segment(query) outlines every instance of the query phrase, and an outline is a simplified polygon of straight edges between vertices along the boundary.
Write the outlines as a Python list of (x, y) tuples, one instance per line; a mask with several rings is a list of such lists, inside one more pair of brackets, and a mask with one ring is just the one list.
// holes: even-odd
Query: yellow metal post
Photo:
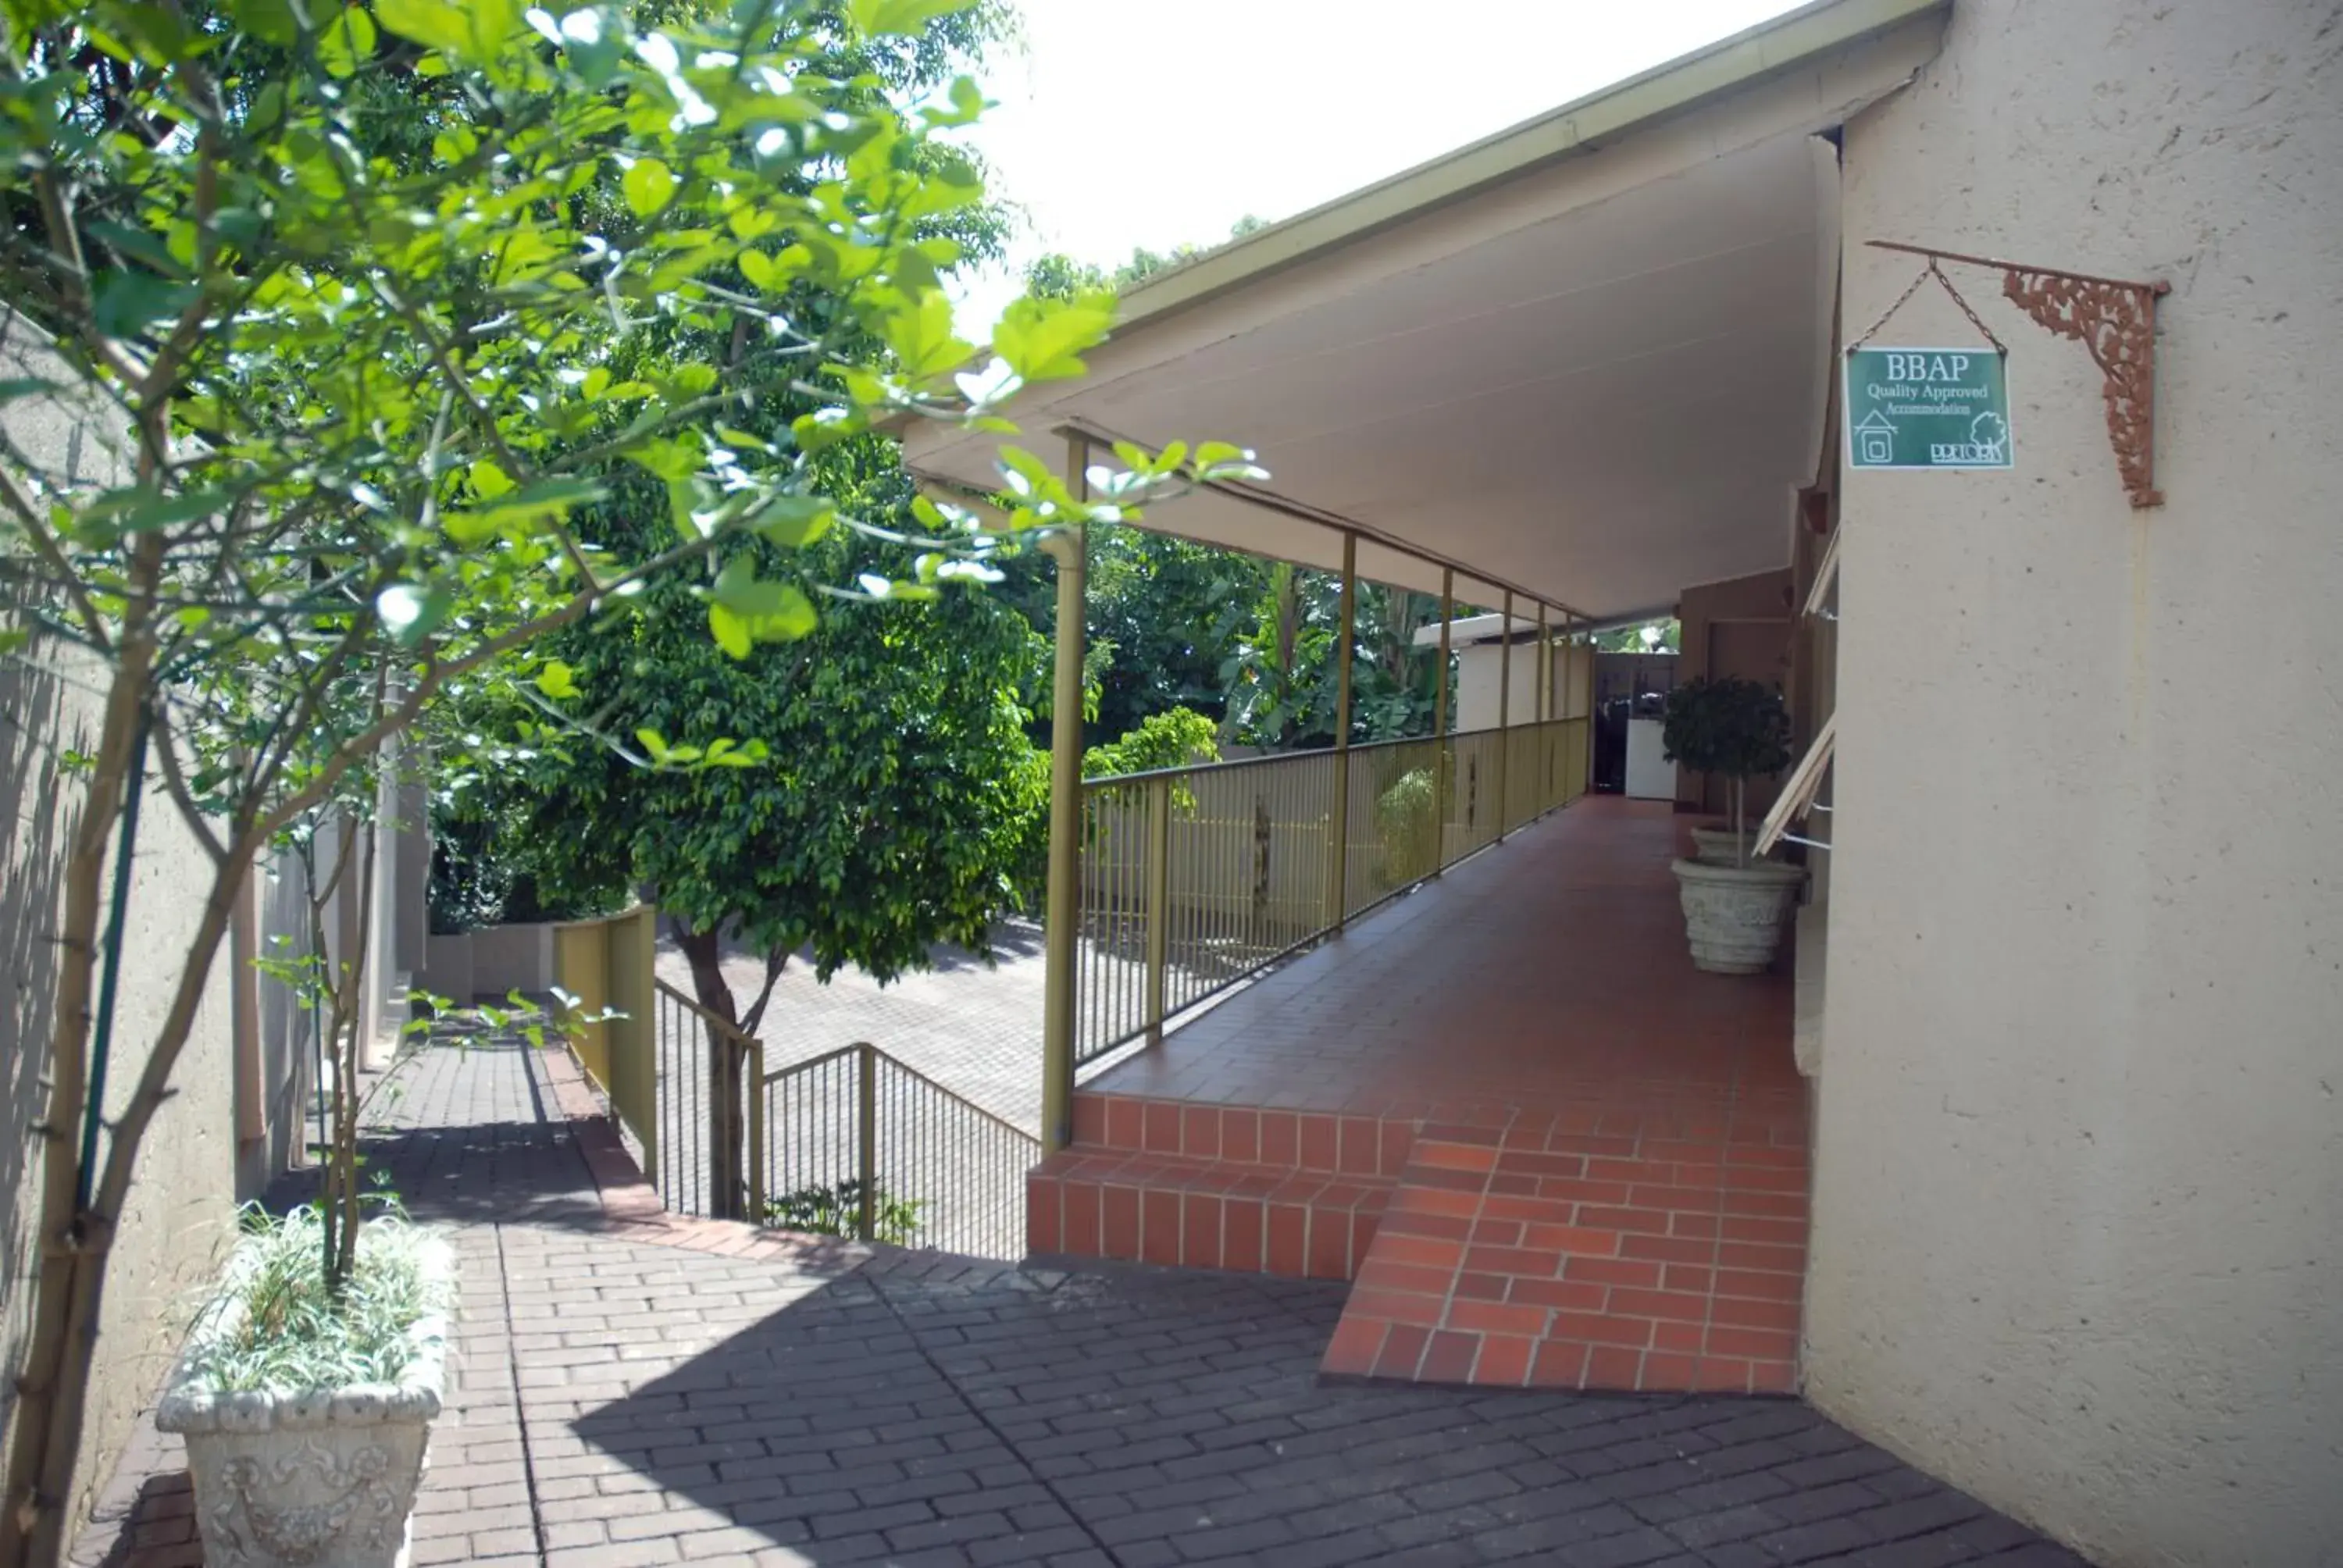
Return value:
[(858, 1160), (859, 1196), (858, 1236), (863, 1241), (874, 1241), (877, 1190), (877, 1165), (876, 1048), (869, 1042), (860, 1042), (858, 1052)]
[(749, 1223), (765, 1223), (768, 1128), (766, 1123), (765, 1055), (761, 1040), (752, 1036), (749, 1040)]
[(1534, 709), (1536, 719), (1534, 754), (1537, 759), (1537, 776), (1531, 816), (1540, 815), (1551, 806), (1555, 772), (1553, 746), (1555, 733), (1548, 722), (1553, 717), (1553, 689), (1554, 661), (1547, 606), (1542, 599), (1538, 607), (1537, 655), (1534, 661), (1538, 687)]
[(1166, 1010), (1169, 927), (1169, 847), (1172, 795), (1171, 777), (1160, 776), (1148, 782), (1149, 837), (1146, 868), (1146, 967), (1148, 1036), (1151, 1043), (1161, 1043)]
[(1513, 617), (1513, 593), (1509, 588), (1503, 592), (1499, 644), (1500, 655), (1500, 709), (1496, 765), (1496, 840), (1502, 842), (1510, 825), (1511, 813), (1509, 761), (1513, 741), (1510, 732), (1511, 623)]
[[(1074, 1077), (1077, 969), (1079, 951), (1082, 682), (1085, 645), (1085, 538), (1081, 524), (1050, 533), (1041, 546), (1056, 561), (1056, 612), (1048, 878), (1045, 909), (1045, 1030), (1041, 1133), (1045, 1152), (1057, 1151), (1071, 1142), (1071, 1105)], [(1068, 483), (1078, 498), (1085, 498), (1086, 442), (1076, 435), (1069, 438)]]
[(1339, 932), (1346, 920), (1353, 673), (1356, 602), (1356, 534), (1346, 531), (1343, 536), (1343, 558), (1337, 660), (1337, 705), (1329, 887), (1331, 907), (1326, 923)]
[(1451, 724), (1451, 690), (1452, 625), (1453, 618), (1453, 568), (1443, 566), (1439, 648), (1436, 686), (1434, 734), (1436, 739), (1434, 812), (1435, 818), (1434, 875), (1446, 867), (1447, 825), (1452, 814), (1451, 796), (1453, 767), (1449, 731)]
[(1553, 717), (1551, 699), (1553, 666), (1547, 605), (1541, 601), (1538, 607), (1538, 654), (1534, 663), (1537, 672), (1538, 688), (1534, 708), (1536, 723), (1543, 725)]

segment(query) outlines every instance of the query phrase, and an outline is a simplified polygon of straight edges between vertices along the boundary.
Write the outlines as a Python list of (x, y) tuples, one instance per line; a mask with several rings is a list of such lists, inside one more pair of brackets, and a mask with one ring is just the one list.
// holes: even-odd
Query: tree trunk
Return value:
[(93, 1370), (109, 1251), (139, 1146), (155, 1113), (167, 1096), (167, 1078), (191, 1031), (210, 968), (226, 934), (251, 852), (247, 847), (221, 866), (181, 970), (178, 987), (129, 1106), (116, 1122), (96, 1195), (89, 1206), (75, 1210), (71, 1171), (64, 1191), (68, 1214), (64, 1245), (50, 1244), (35, 1287), (35, 1333), (22, 1380), (9, 1459), (11, 1504), (0, 1517), (0, 1565), (51, 1568), (64, 1559), (66, 1514), (85, 1418), (89, 1377)]
[(691, 968), (696, 1000), (724, 1026), (708, 1026), (709, 1083), (707, 1091), (709, 1208), (711, 1218), (746, 1219), (745, 1103), (741, 1081), (748, 1056), (739, 1040), (737, 1003), (720, 969), (720, 937), (718, 930), (689, 930), (677, 922), (679, 946)]
[[(74, 836), (66, 869), (59, 963), (47, 1061), (50, 1091), (41, 1124), (42, 1185), (37, 1232), (39, 1253), (28, 1357), (19, 1384), (6, 1479), (6, 1507), (0, 1511), (0, 1563), (54, 1563), (61, 1554), (65, 1496), (49, 1483), (60, 1473), (50, 1449), (59, 1428), (70, 1438), (61, 1477), (68, 1489), (92, 1346), (74, 1344), (75, 1327), (84, 1324), (85, 1259), (102, 1254), (112, 1235), (78, 1208), (80, 1158), (77, 1133), (87, 1097), (87, 1059), (103, 886), (109, 848), (123, 805), (129, 756), (151, 658), (152, 644), (142, 638), (126, 641), (108, 694), (86, 804)], [(86, 1332), (94, 1339), (95, 1313), (86, 1318)]]

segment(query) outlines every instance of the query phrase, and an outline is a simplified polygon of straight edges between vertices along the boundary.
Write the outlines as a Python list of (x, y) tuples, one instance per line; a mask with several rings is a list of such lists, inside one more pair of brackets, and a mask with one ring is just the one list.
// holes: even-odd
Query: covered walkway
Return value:
[(1668, 808), (1593, 797), (1453, 869), (1083, 1087), (1075, 1099), (1075, 1143), (1031, 1179), (1031, 1242), (1037, 1251), (1356, 1281), (1325, 1371), (1447, 1383), (1792, 1392), (1806, 1226), (1806, 1107), (1792, 1054), (1789, 981), (1701, 974), (1689, 963), (1669, 860), (1689, 846)]

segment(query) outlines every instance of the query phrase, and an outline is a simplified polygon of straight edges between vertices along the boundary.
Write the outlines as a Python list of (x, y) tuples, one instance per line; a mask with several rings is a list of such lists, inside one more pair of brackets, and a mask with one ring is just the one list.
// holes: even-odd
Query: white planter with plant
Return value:
[(1804, 869), (1751, 857), (1752, 839), (1745, 813), (1746, 781), (1753, 777), (1777, 773), (1791, 762), (1789, 719), (1779, 692), (1753, 680), (1727, 677), (1694, 679), (1673, 689), (1667, 700), (1663, 735), (1668, 758), (1705, 775), (1721, 776), (1729, 780), (1732, 808), (1729, 825), (1722, 829), (1694, 829), (1700, 858), (1674, 861), (1694, 967), (1715, 973), (1760, 973), (1771, 966), (1805, 876)]
[(184, 1436), (206, 1562), (216, 1568), (391, 1568), (407, 1561), (407, 1524), (423, 1470), (430, 1425), (442, 1407), (448, 1317), (454, 1300), (454, 1258), (446, 1241), (394, 1216), (367, 1222), (343, 1270), (337, 1270), (326, 1220), (315, 1207), (252, 1221), (231, 1261), (222, 1290), (193, 1330), (156, 1412), (157, 1428)]

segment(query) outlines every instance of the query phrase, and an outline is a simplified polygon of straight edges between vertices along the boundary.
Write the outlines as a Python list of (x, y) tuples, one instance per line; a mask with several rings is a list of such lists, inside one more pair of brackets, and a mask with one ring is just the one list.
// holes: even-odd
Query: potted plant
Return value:
[[(388, 1568), (406, 1560), (408, 1523), (444, 1391), (445, 1342), (456, 1293), (453, 1252), (437, 1234), (411, 1224), (388, 1191), (362, 1192), (359, 1133), (368, 1098), (397, 1074), (365, 1083), (363, 988), (377, 859), (375, 769), (362, 769), (354, 786), (306, 819), (285, 848), (301, 874), (308, 920), (306, 945), (286, 940), (256, 966), (286, 985), (320, 1029), (327, 1111), (318, 1199), (280, 1217), (249, 1206), (220, 1289), (198, 1315), (156, 1409), (156, 1427), (184, 1436), (206, 1562), (246, 1568)], [(343, 896), (355, 898), (358, 926), (354, 941), (329, 942), (329, 915)], [(431, 1021), (416, 1018), (400, 1029), (402, 1047), (426, 1034)]]
[(325, 1208), (312, 1203), (280, 1219), (251, 1210), (224, 1288), (197, 1322), (156, 1412), (158, 1429), (183, 1434), (206, 1562), (246, 1568), (387, 1568), (405, 1561), (409, 1521), (424, 1465), (429, 1426), (441, 1411), (447, 1313), (453, 1299), (454, 1264), (446, 1241), (394, 1214), (375, 1217), (359, 1239), (354, 1268), (337, 1286), (327, 1267)]
[(1716, 973), (1758, 973), (1769, 967), (1779, 949), (1782, 931), (1805, 877), (1804, 869), (1752, 858), (1745, 818), (1746, 780), (1755, 776), (1776, 774), (1792, 762), (1789, 718), (1778, 690), (1744, 678), (1698, 678), (1672, 690), (1665, 704), (1663, 736), (1666, 757), (1703, 774), (1727, 779), (1732, 804), (1729, 834), (1720, 850), (1729, 848), (1729, 859), (1674, 860), (1694, 966)]

